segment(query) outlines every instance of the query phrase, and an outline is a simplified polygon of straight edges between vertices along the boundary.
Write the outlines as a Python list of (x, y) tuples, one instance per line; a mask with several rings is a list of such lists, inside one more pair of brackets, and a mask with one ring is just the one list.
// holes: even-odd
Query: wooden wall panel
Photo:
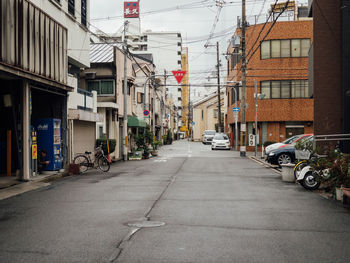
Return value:
[(35, 74), (50, 78), (58, 82), (65, 84), (67, 83), (68, 64), (67, 51), (67, 29), (54, 20), (48, 15), (27, 0), (0, 0), (0, 62), (7, 64), (12, 65)]

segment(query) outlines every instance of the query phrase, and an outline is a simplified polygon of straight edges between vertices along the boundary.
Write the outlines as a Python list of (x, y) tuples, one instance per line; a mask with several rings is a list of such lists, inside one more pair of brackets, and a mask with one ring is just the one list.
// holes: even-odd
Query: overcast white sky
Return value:
[[(203, 48), (206, 40), (194, 43), (186, 43), (195, 40), (204, 39), (209, 36), (217, 11), (216, 0), (140, 0), (141, 26), (142, 31), (150, 29), (153, 31), (181, 31), (183, 39), (183, 46), (188, 47), (189, 51), (189, 66), (190, 82), (198, 84), (207, 82), (207, 78), (210, 74), (204, 72), (215, 71), (216, 59), (216, 47)], [(114, 33), (123, 25), (123, 0), (91, 0), (91, 24), (107, 33)], [(226, 0), (221, 12), (215, 31), (215, 33), (222, 35), (210, 41), (210, 44), (216, 44), (217, 40), (220, 44), (220, 53), (225, 53), (229, 40), (234, 32), (237, 21), (237, 16), (241, 16), (241, 0)], [(259, 21), (264, 22), (266, 19), (266, 13), (271, 4), (275, 2), (274, 0), (247, 0), (247, 10), (248, 21), (262, 11)], [(141, 14), (151, 11), (155, 11), (170, 8), (174, 9), (178, 6), (193, 4), (196, 8), (183, 9), (166, 12), (158, 12), (151, 14)], [(102, 21), (94, 21), (95, 18), (115, 17), (119, 15), (119, 18)], [(226, 69), (226, 58), (221, 54), (222, 71)], [(204, 94), (208, 90), (196, 88), (197, 92)], [(225, 35), (219, 33), (225, 30)], [(303, 0), (299, 2), (307, 2), (307, 0)], [(223, 78), (226, 73), (222, 73)], [(285, 2), (281, 0), (278, 2)]]

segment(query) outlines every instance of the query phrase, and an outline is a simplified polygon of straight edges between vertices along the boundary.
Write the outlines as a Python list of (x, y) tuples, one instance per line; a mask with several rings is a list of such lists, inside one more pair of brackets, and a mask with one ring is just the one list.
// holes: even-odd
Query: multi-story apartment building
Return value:
[[(89, 66), (89, 52), (85, 52), (89, 45), (89, 32), (87, 28), (89, 19), (89, 5), (87, 0), (72, 1), (53, 0), (49, 1), (35, 0), (3, 0), (1, 4), (1, 51), (0, 66), (2, 87), (0, 93), (4, 101), (0, 108), (5, 120), (1, 123), (0, 133), (1, 149), (7, 149), (7, 154), (0, 153), (6, 164), (6, 170), (3, 160), (0, 166), (1, 174), (5, 169), (10, 176), (14, 171), (18, 171), (22, 179), (29, 180), (36, 170), (37, 150), (43, 150), (43, 147), (48, 152), (49, 170), (57, 170), (65, 167), (69, 160), (67, 139), (69, 135), (67, 128), (67, 103), (68, 93), (74, 91), (74, 86), (78, 86), (78, 73), (80, 68)], [(52, 120), (45, 124), (39, 122), (40, 120)], [(45, 138), (54, 138), (53, 140)]]
[[(350, 39), (349, 30), (350, 16), (349, 12), (348, 1), (334, 0), (335, 1), (319, 0), (315, 1), (309, 0), (309, 14), (313, 19), (313, 33), (314, 43), (312, 47), (310, 61), (310, 86), (315, 102), (314, 112), (315, 118), (315, 135), (343, 134), (350, 134), (350, 96), (349, 51), (350, 47), (349, 43)], [(341, 148), (343, 152), (350, 153), (350, 141), (342, 141)]]
[[(281, 141), (295, 134), (312, 133), (314, 116), (313, 111), (314, 103), (309, 94), (308, 77), (308, 59), (310, 46), (313, 40), (312, 29), (312, 20), (298, 18), (293, 21), (277, 22), (264, 40), (263, 38), (273, 22), (268, 22), (264, 29), (264, 23), (247, 27), (247, 79), (246, 100), (247, 104), (246, 117), (248, 134), (254, 134), (255, 130), (259, 136), (259, 142), (272, 141)], [(228, 72), (227, 81), (236, 81), (237, 87), (227, 87), (227, 112), (225, 117), (226, 131), (230, 133), (232, 145), (234, 143), (235, 120), (232, 109), (236, 101), (234, 89), (238, 95), (239, 108), (243, 90), (239, 87), (241, 79), (240, 45), (232, 41), (228, 48), (229, 59), (227, 65)], [(263, 99), (258, 100), (258, 111), (255, 115), (254, 88), (255, 81), (257, 85), (258, 93), (263, 94)], [(237, 28), (234, 39), (238, 39), (241, 35), (241, 29)], [(258, 121), (258, 127), (254, 127), (256, 116)]]

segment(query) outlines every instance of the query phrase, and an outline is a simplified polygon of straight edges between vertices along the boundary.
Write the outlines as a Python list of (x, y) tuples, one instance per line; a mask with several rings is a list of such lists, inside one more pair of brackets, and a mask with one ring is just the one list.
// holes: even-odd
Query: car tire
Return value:
[(292, 161), (292, 156), (290, 154), (286, 153), (282, 153), (278, 155), (277, 160), (278, 165), (281, 167), (281, 164), (291, 164), (293, 160)]

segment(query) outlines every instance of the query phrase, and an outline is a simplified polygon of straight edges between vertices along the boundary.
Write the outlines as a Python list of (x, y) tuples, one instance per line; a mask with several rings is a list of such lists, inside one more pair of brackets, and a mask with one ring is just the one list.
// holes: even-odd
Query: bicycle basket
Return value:
[(311, 152), (307, 150), (295, 150), (295, 155), (296, 159), (303, 160), (309, 160), (310, 158)]

